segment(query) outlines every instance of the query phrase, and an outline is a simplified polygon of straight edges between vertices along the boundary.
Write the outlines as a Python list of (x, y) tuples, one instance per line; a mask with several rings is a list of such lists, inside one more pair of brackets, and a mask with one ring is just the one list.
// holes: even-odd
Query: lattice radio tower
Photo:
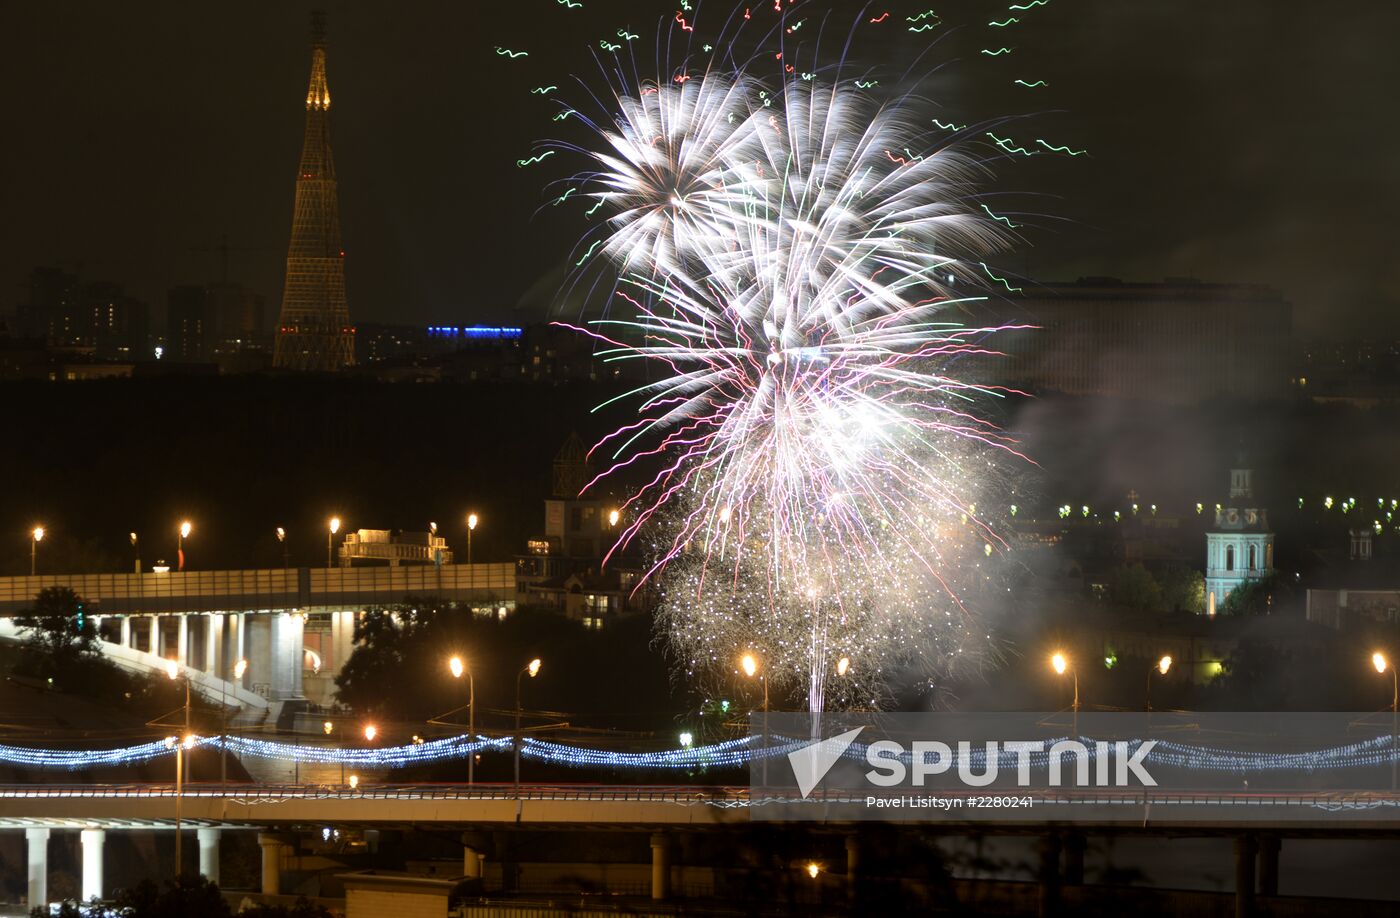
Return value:
[(326, 75), (325, 13), (312, 13), (311, 70), (306, 100), (306, 123), (303, 148), (296, 182), (294, 211), (283, 298), (274, 355), (274, 367), (308, 371), (336, 371), (354, 365), (354, 329), (350, 322), (345, 290), (344, 250), (340, 226), (336, 177), (330, 141), (329, 110), (331, 102)]

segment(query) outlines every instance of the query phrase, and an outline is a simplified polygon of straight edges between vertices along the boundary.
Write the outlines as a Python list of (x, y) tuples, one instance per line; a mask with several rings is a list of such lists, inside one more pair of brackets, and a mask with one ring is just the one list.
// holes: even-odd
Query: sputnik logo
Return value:
[(801, 795), (805, 799), (847, 750), (864, 728), (859, 727), (842, 734), (814, 742), (788, 754)]

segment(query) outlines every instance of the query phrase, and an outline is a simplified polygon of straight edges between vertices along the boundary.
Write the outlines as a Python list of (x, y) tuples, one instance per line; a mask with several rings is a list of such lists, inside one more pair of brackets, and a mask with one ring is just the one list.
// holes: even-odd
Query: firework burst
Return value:
[[(775, 675), (804, 676), (810, 709), (820, 711), (835, 668), (875, 681), (915, 656), (941, 671), (978, 631), (960, 595), (970, 565), (1005, 545), (974, 507), (998, 456), (1016, 455), (1013, 442), (977, 412), (978, 403), (1005, 392), (958, 371), (988, 354), (995, 327), (966, 322), (983, 299), (981, 263), (1008, 238), (975, 196), (984, 172), (973, 155), (947, 144), (931, 148), (907, 98), (881, 103), (847, 83), (787, 79), (775, 88), (744, 75), (708, 72), (693, 78), (649, 85), (618, 99), (615, 122), (598, 130), (604, 141), (584, 192), (613, 208), (602, 247), (622, 273), (618, 293), (632, 308), (583, 329), (605, 343), (604, 358), (645, 360), (661, 368), (660, 379), (629, 394), (640, 402), (640, 418), (594, 447), (610, 459), (603, 477), (650, 464), (651, 479), (631, 495), (620, 548), (641, 540), (653, 548), (665, 624), (686, 666), (727, 669), (746, 646), (764, 654)], [(873, 681), (850, 696), (874, 699)]]

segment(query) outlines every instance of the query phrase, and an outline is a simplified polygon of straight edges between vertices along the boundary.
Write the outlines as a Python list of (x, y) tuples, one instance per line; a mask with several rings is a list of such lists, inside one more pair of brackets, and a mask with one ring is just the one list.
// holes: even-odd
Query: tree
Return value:
[(1249, 579), (1232, 589), (1218, 609), (1222, 615), (1245, 616), (1267, 615), (1273, 612), (1280, 583), (1275, 573), (1266, 577)]
[(1131, 608), (1145, 610), (1158, 610), (1162, 603), (1162, 591), (1157, 582), (1141, 563), (1119, 566), (1111, 574), (1107, 585), (1109, 598), (1113, 603)]
[(32, 606), (15, 617), (16, 625), (28, 633), (30, 640), (38, 649), (54, 658), (69, 661), (87, 655), (101, 655), (95, 624), (86, 613), (86, 603), (69, 587), (49, 587), (41, 590)]
[(1198, 614), (1206, 612), (1205, 580), (1202, 573), (1191, 568), (1180, 566), (1171, 566), (1162, 571), (1158, 579), (1160, 587), (1162, 604), (1165, 611)]

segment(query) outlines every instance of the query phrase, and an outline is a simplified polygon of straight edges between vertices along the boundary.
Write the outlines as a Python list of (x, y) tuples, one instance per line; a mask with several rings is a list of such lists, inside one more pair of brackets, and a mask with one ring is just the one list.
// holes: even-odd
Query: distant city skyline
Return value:
[[(1029, 72), (1055, 78), (1055, 100), (1004, 97), (936, 70), (957, 43), (932, 48), (927, 95), (951, 117), (1028, 114), (1009, 123), (1024, 131), (1049, 130), (1089, 152), (1088, 161), (997, 162), (998, 190), (1024, 192), (1041, 214), (1007, 263), (1042, 281), (1098, 274), (1150, 281), (1173, 275), (1274, 285), (1294, 306), (1300, 332), (1339, 334), (1395, 326), (1400, 287), (1390, 216), (1400, 202), (1400, 177), (1390, 163), (1397, 129), (1381, 117), (1399, 65), (1383, 45), (1398, 23), (1389, 7), (1335, 10), (1297, 3), (1130, 5), (1103, 2), (1041, 9), (1035, 41), (1018, 50)], [(111, 280), (161, 314), (170, 287), (218, 280), (223, 269), (218, 247), (227, 235), (231, 276), (274, 305), (280, 301), (306, 81), (306, 7), (153, 3), (140, 10), (87, 2), (12, 10), (0, 48), (11, 72), (2, 83), (10, 140), (0, 152), (8, 216), (0, 243), (0, 313), (13, 314), (36, 265), (80, 266), (83, 280)], [(598, 63), (580, 52), (582, 31), (616, 25), (618, 9), (589, 5), (565, 28), (532, 20), (528, 10), (418, 2), (393, 6), (329, 2), (330, 72), (337, 89), (337, 134), (351, 319), (410, 324), (518, 323), (542, 317), (581, 229), (575, 215), (549, 209), (547, 184), (561, 175), (517, 169), (514, 160), (534, 142), (559, 131), (490, 50), (504, 36), (515, 36), (553, 66), (600, 86)], [(672, 5), (658, 2), (627, 11), (637, 27), (669, 16)], [(532, 15), (555, 17), (554, 4), (540, 0)], [(891, 39), (902, 53), (913, 37)]]

